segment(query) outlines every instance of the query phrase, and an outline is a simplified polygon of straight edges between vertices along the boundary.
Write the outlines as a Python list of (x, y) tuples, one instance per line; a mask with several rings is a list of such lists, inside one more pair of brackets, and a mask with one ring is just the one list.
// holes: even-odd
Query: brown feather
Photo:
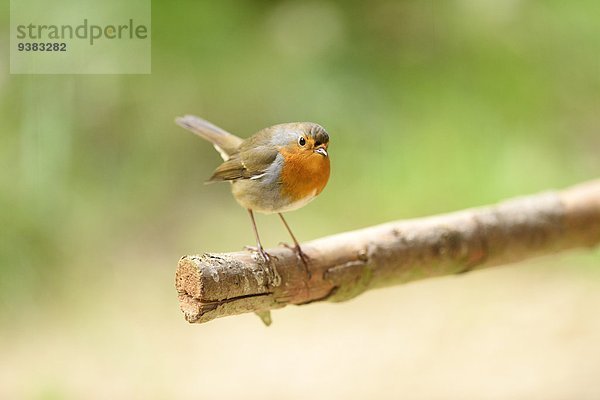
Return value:
[(226, 162), (233, 154), (235, 154), (244, 140), (203, 119), (192, 115), (184, 115), (186, 116), (176, 118), (176, 123), (182, 127), (189, 130), (202, 138), (211, 142)]
[(213, 173), (213, 175), (209, 178), (209, 182), (224, 181), (230, 181), (244, 178), (247, 171), (244, 167), (239, 157), (234, 157), (221, 164)]

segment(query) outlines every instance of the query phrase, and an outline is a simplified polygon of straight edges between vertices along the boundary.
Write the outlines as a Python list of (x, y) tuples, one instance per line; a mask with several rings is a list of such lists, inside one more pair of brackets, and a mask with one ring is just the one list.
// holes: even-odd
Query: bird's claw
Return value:
[(258, 253), (263, 259), (265, 263), (269, 263), (271, 259), (271, 258), (268, 253), (263, 249), (265, 248), (254, 246), (244, 246), (244, 249), (253, 252)]
[(299, 245), (295, 245), (293, 246), (287, 243), (281, 241), (280, 245), (295, 252), (297, 256), (303, 264), (304, 266), (309, 279), (311, 278), (311, 274), (308, 268), (309, 260), (310, 262), (310, 257), (303, 251)]

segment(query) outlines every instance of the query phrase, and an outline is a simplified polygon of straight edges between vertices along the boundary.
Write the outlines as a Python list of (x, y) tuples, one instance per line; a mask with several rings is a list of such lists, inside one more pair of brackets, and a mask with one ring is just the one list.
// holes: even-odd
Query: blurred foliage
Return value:
[[(326, 190), (314, 203), (288, 217), (300, 238), (306, 239), (389, 220), (449, 211), (552, 188), (558, 188), (598, 176), (600, 169), (600, 2), (496, 0), (327, 2), (227, 1), (153, 2), (152, 75), (76, 76), (9, 76), (7, 59), (0, 60), (0, 236), (0, 319), (15, 317), (23, 305), (42, 308), (65, 296), (82, 282), (108, 282), (124, 268), (170, 268), (181, 254), (205, 250), (233, 250), (253, 241), (247, 215), (233, 202), (226, 185), (202, 185), (220, 159), (211, 147), (174, 125), (175, 115), (194, 113), (244, 137), (263, 127), (284, 121), (309, 120), (323, 124), (331, 134), (332, 178)], [(275, 218), (258, 218), (265, 241), (271, 245), (288, 238)], [(1, 15), (0, 24), (8, 26), (8, 15)], [(7, 37), (0, 44), (7, 51)]]

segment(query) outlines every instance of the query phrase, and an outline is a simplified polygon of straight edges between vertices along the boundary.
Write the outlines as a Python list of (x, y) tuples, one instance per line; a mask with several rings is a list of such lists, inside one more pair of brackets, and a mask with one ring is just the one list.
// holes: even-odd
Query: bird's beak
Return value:
[(322, 155), (326, 157), (328, 156), (327, 150), (325, 148), (321, 147), (320, 147), (316, 149), (315, 148), (315, 152)]

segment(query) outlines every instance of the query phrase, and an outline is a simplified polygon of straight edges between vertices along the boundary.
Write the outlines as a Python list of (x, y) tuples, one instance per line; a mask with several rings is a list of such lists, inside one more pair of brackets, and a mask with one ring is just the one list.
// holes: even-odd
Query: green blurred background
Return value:
[[(243, 137), (271, 124), (308, 119), (324, 125), (331, 135), (332, 178), (323, 194), (306, 208), (289, 214), (288, 221), (302, 241), (390, 220), (446, 212), (598, 178), (600, 166), (600, 2), (497, 0), (327, 2), (227, 1), (152, 2), (152, 75), (64, 76), (8, 75), (8, 12), (0, 14), (2, 58), (0, 66), (0, 397), (33, 399), (312, 398), (565, 398), (600, 397), (596, 378), (600, 372), (600, 295), (599, 250), (576, 251), (510, 267), (371, 292), (346, 303), (293, 307), (274, 312), (274, 325), (267, 330), (253, 314), (189, 326), (179, 312), (174, 283), (175, 264), (181, 255), (206, 251), (232, 251), (254, 242), (246, 212), (235, 203), (227, 186), (202, 184), (221, 160), (211, 146), (173, 124), (174, 116), (195, 113)], [(272, 247), (288, 237), (276, 217), (257, 217), (264, 243)]]

